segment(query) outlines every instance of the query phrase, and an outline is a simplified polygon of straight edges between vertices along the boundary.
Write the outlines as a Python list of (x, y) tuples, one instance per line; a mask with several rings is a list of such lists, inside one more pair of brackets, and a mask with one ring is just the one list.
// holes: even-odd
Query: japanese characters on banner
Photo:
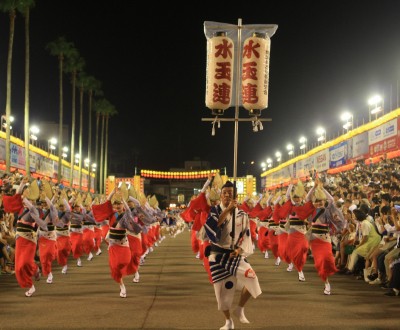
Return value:
[(398, 149), (399, 144), (398, 125), (399, 117), (394, 119), (368, 131), (369, 156), (372, 157), (376, 156), (380, 154)]
[(232, 40), (227, 36), (226, 32), (220, 32), (216, 32), (214, 36), (207, 41), (207, 49), (206, 100), (206, 106), (220, 114), (225, 110), (231, 106), (234, 63), (234, 45)]
[(349, 160), (353, 161), (354, 162), (358, 160), (367, 158), (368, 156), (369, 149), (368, 144), (368, 132), (364, 132), (362, 133), (357, 135), (353, 137), (349, 143)]
[[(248, 25), (241, 25), (241, 39), (244, 40), (243, 44), (238, 45), (238, 26), (235, 25), (217, 22), (204, 21), (204, 30), (207, 41), (206, 95), (206, 106), (212, 110), (214, 115), (222, 115), (224, 111), (230, 107), (237, 105), (236, 97), (231, 97), (236, 86), (237, 78), (241, 83), (242, 92), (237, 95), (239, 104), (246, 108), (251, 113), (258, 115), (260, 112), (251, 112), (254, 110), (260, 110), (266, 108), (268, 104), (269, 65), (270, 53), (270, 39), (276, 31), (278, 26), (273, 24), (267, 25), (256, 24)], [(240, 72), (237, 72), (237, 61), (241, 61), (240, 66)]]
[(268, 106), (268, 93), (269, 71), (270, 43), (270, 39), (268, 35), (255, 32), (253, 36), (246, 39), (243, 46), (242, 67), (242, 97), (243, 107), (253, 113), (254, 110), (262, 110)]
[(327, 168), (335, 168), (346, 164), (348, 157), (348, 145), (347, 141), (344, 141), (339, 144), (329, 148), (329, 167)]
[(18, 147), (20, 146), (13, 144), (15, 143), (10, 143), (10, 151), (11, 149), (10, 158), (10, 163), (12, 167), (21, 168), (21, 169), (25, 168), (25, 153), (24, 148)]

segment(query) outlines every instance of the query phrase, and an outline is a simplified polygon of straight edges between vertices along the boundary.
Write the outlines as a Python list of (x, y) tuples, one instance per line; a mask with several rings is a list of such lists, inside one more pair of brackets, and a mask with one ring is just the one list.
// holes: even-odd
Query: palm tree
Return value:
[(66, 60), (64, 70), (66, 72), (71, 73), (72, 95), (72, 119), (71, 130), (70, 161), (71, 166), (70, 175), (70, 187), (73, 187), (73, 177), (75, 161), (75, 125), (76, 121), (75, 117), (76, 111), (76, 86), (77, 74), (83, 70), (85, 66), (85, 62), (83, 58), (79, 54), (78, 50), (74, 48), (71, 52), (69, 57)]
[(30, 77), (29, 73), (30, 69), (30, 34), (29, 36), (30, 29), (30, 9), (34, 7), (35, 3), (34, 0), (25, 1), (18, 7), (18, 11), (21, 12), (25, 19), (25, 93), (24, 116), (24, 134), (25, 156), (25, 165), (26, 175), (30, 177), (30, 169), (29, 146), (30, 139), (29, 126), (29, 120), (30, 90)]
[[(96, 190), (100, 193), (101, 193), (100, 186), (102, 178), (102, 163), (103, 155), (102, 153), (100, 159), (98, 158), (99, 142), (99, 129), (100, 117), (102, 117), (102, 113), (106, 110), (104, 110), (107, 106), (107, 101), (104, 99), (100, 99), (95, 101), (94, 106), (94, 110), (96, 114), (96, 134), (95, 141), (96, 139), (95, 150), (95, 162), (97, 165), (95, 172), (96, 182)], [(102, 137), (101, 144), (101, 153), (103, 152), (103, 139)], [(102, 130), (102, 134), (104, 134), (104, 130)], [(99, 168), (101, 172), (99, 175)]]
[(82, 148), (83, 124), (83, 97), (84, 93), (87, 89), (88, 77), (86, 73), (82, 72), (80, 72), (78, 78), (78, 86), (80, 94), (80, 117), (79, 122), (80, 120), (79, 137), (79, 190), (83, 189), (82, 188), (82, 163), (83, 159)]
[[(104, 162), (104, 157), (107, 153), (103, 151), (105, 151), (104, 146), (105, 138), (104, 134), (106, 125), (106, 118), (111, 115), (113, 115), (117, 113), (114, 106), (106, 99), (101, 99), (96, 101), (94, 107), (96, 114), (96, 160), (101, 165), (97, 167), (101, 170), (98, 176), (98, 182), (99, 186), (98, 190), (101, 195), (104, 191), (104, 178), (106, 174), (105, 166), (106, 162)], [(97, 153), (98, 147), (98, 140), (99, 122), (101, 116), (102, 121), (100, 147), (100, 161), (98, 161), (97, 157), (98, 151)], [(107, 140), (108, 138), (108, 124), (107, 126)]]
[(60, 96), (59, 105), (59, 119), (58, 150), (58, 167), (57, 178), (59, 184), (61, 182), (62, 170), (62, 148), (63, 140), (62, 142), (63, 132), (63, 66), (65, 57), (68, 57), (74, 48), (74, 43), (66, 41), (65, 37), (58, 37), (56, 40), (47, 44), (46, 47), (50, 52), (51, 55), (58, 57), (59, 63), (59, 98)]
[(102, 95), (103, 93), (100, 88), (101, 88), (101, 83), (93, 77), (88, 75), (87, 79), (86, 84), (87, 82), (86, 88), (88, 92), (89, 100), (88, 99), (89, 104), (89, 108), (88, 131), (88, 152), (87, 157), (89, 161), (88, 168), (89, 175), (88, 176), (88, 191), (90, 191), (91, 183), (91, 178), (90, 173), (91, 163), (94, 163), (91, 154), (92, 131), (92, 107), (93, 95), (98, 96)]
[(0, 10), (5, 13), (9, 13), (10, 23), (10, 27), (8, 48), (7, 67), (7, 76), (6, 109), (6, 168), (6, 172), (9, 173), (10, 171), (10, 128), (11, 106), (11, 84), (12, 66), (13, 46), (15, 25), (16, 11), (19, 7), (23, 8), (25, 1), (23, 0), (2, 0), (0, 3)]
[(108, 146), (108, 134), (109, 120), (110, 118), (118, 113), (114, 106), (110, 104), (110, 107), (107, 108), (107, 111), (105, 115), (106, 125), (105, 145), (104, 164), (104, 172), (103, 187), (106, 180), (108, 171)]

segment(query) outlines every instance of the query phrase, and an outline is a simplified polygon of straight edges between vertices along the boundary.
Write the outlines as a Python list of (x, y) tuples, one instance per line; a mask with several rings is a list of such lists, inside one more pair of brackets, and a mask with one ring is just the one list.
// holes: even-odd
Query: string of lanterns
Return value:
[(141, 176), (147, 178), (169, 179), (178, 180), (201, 179), (208, 178), (209, 173), (219, 173), (219, 170), (215, 170), (193, 171), (188, 171), (182, 172), (184, 171), (174, 172), (170, 171), (168, 172), (164, 171), (142, 170), (141, 171)]

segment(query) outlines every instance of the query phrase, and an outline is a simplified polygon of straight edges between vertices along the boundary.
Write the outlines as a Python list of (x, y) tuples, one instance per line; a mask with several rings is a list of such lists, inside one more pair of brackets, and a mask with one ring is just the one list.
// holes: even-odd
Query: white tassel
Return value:
[(257, 132), (258, 131), (258, 127), (254, 121), (253, 123), (253, 132)]

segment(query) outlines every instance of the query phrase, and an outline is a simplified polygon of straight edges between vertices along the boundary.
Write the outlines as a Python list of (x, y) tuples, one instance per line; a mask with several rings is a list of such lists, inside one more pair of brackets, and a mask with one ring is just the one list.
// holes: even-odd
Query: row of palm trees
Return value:
[[(82, 189), (82, 145), (84, 104), (84, 95), (88, 95), (88, 107), (87, 112), (89, 117), (87, 158), (93, 163), (99, 164), (96, 170), (96, 190), (100, 193), (104, 193), (105, 180), (107, 176), (108, 140), (108, 127), (109, 118), (117, 114), (115, 107), (103, 97), (103, 92), (101, 88), (101, 82), (84, 71), (85, 61), (73, 43), (59, 36), (57, 39), (47, 44), (46, 48), (52, 56), (57, 57), (59, 68), (59, 114), (58, 149), (58, 182), (62, 181), (62, 139), (64, 111), (63, 106), (63, 80), (64, 74), (69, 74), (72, 86), (72, 109), (71, 142), (70, 148), (71, 152), (71, 170), (69, 180), (71, 187), (73, 180), (73, 170), (75, 162), (76, 104), (76, 91), (79, 90), (79, 135), (78, 152), (80, 156), (79, 161), (79, 189)], [(6, 106), (6, 172), (10, 173), (10, 127), (11, 105), (11, 78), (15, 20), (18, 12), (24, 17), (25, 27), (25, 88), (24, 111), (24, 137), (26, 168), (26, 174), (30, 176), (29, 147), (30, 136), (29, 131), (29, 82), (30, 50), (29, 37), (30, 11), (35, 5), (35, 0), (0, 0), (0, 11), (9, 14), (10, 26), (7, 65)], [(92, 114), (93, 110), (96, 115), (96, 123), (95, 156), (92, 162)], [(91, 187), (91, 177), (89, 174), (88, 187)], [(101, 136), (99, 145), (99, 133), (101, 129)]]

